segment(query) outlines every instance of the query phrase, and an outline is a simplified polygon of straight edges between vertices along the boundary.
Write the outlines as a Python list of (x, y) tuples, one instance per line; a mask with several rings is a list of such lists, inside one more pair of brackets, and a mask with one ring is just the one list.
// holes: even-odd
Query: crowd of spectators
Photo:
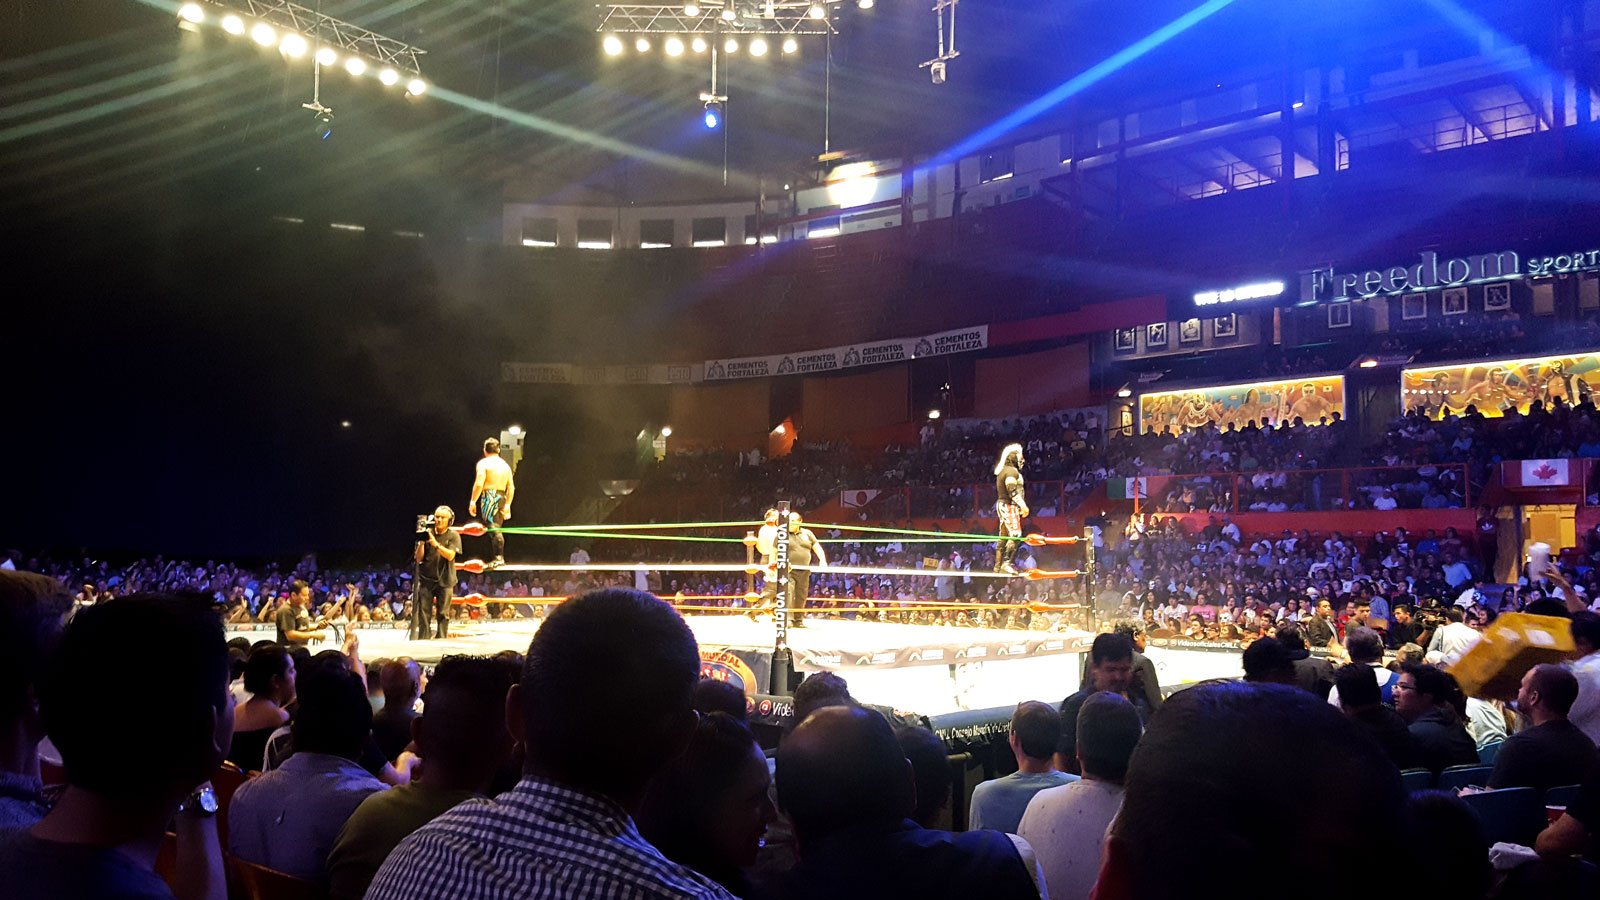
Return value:
[[(1008, 741), (1018, 770), (973, 790), (965, 824), (951, 819), (958, 781), (949, 748), (923, 724), (858, 702), (837, 674), (813, 674), (795, 690), (793, 718), (766, 753), (749, 728), (743, 692), (703, 677), (695, 637), (667, 603), (624, 587), (591, 592), (554, 609), (523, 653), (446, 657), (428, 674), (403, 658), (364, 668), (356, 641), (315, 654), (262, 641), (245, 653), (227, 643), (216, 607), (193, 595), (128, 593), (77, 610), (65, 584), (33, 573), (0, 572), (0, 724), (0, 877), (19, 900), (73, 896), (218, 900), (248, 884), (305, 897), (427, 898), (732, 897), (786, 900), (821, 897), (1165, 898), (1209, 893), (1218, 878), (1231, 896), (1269, 898), (1289, 884), (1310, 898), (1346, 897), (1380, 883), (1408, 895), (1442, 890), (1458, 898), (1582, 896), (1596, 887), (1591, 840), (1600, 830), (1600, 755), (1578, 712), (1593, 692), (1599, 618), (1571, 614), (1583, 657), (1575, 668), (1542, 664), (1525, 673), (1515, 706), (1519, 723), (1482, 788), (1407, 794), (1401, 768), (1477, 756), (1453, 677), (1441, 666), (1405, 662), (1386, 703), (1376, 667), (1356, 651), (1369, 630), (1356, 626), (1347, 637), (1354, 662), (1335, 671), (1340, 706), (1299, 685), (1292, 656), (1254, 652), (1242, 681), (1208, 681), (1163, 698), (1146, 693), (1138, 641), (1121, 628), (1095, 638), (1082, 682), (1062, 703), (1024, 702), (1013, 713)], [(1488, 841), (1507, 826), (1482, 797), (1579, 785), (1549, 828), (1518, 821), (1520, 847)], [(262, 714), (250, 705), (264, 698), (290, 743), (282, 759), (249, 776), (223, 764)], [(141, 648), (141, 672), (163, 686), (162, 703), (102, 703), (105, 666), (131, 646)], [(1288, 758), (1325, 785), (1310, 816), (1302, 792), (1247, 774), (1271, 770)], [(1253, 861), (1249, 879), (1215, 872), (1216, 845)], [(39, 752), (45, 742), (61, 759), (60, 782), (45, 788)], [(1377, 826), (1387, 843), (1428, 853), (1367, 853)], [(244, 702), (232, 682), (242, 656)]]

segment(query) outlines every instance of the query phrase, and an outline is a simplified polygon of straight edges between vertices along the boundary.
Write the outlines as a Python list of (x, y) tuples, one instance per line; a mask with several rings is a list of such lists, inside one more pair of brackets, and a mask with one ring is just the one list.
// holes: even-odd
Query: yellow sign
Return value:
[(1403, 409), (1407, 412), (1420, 409), (1430, 418), (1441, 419), (1446, 411), (1461, 415), (1470, 405), (1486, 417), (1500, 417), (1511, 406), (1525, 414), (1534, 400), (1540, 400), (1548, 407), (1558, 398), (1572, 406), (1600, 393), (1600, 353), (1578, 353), (1560, 356), (1492, 361), (1404, 370), (1401, 375)]
[(1332, 420), (1334, 414), (1345, 415), (1344, 379), (1335, 375), (1230, 385), (1142, 394), (1139, 401), (1141, 430), (1158, 433), (1164, 429), (1176, 433), (1214, 424), (1220, 429), (1245, 427), (1253, 421), (1258, 426), (1274, 425), (1299, 419), (1310, 425)]

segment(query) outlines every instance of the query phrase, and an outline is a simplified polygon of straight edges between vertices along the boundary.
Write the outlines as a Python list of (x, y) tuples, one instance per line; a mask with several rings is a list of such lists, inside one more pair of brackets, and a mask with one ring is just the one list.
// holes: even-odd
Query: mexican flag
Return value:
[(1107, 494), (1110, 499), (1148, 499), (1148, 477), (1135, 477), (1133, 478), (1109, 479), (1107, 483)]

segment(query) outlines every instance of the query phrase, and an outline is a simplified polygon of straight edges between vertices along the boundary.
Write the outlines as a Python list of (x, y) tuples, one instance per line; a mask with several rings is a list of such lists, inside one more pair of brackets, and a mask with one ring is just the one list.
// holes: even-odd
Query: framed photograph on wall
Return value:
[(1508, 282), (1485, 285), (1484, 294), (1484, 306), (1486, 311), (1502, 311), (1509, 310), (1511, 306), (1511, 286)]
[(1445, 289), (1442, 294), (1442, 313), (1446, 316), (1465, 315), (1468, 311), (1468, 302), (1467, 289), (1463, 287)]
[(1213, 327), (1213, 337), (1218, 339), (1235, 338), (1237, 331), (1236, 313), (1212, 319)]
[(1426, 293), (1421, 293), (1404, 294), (1401, 299), (1402, 320), (1412, 320), (1425, 319), (1427, 316)]
[(1200, 318), (1192, 318), (1179, 323), (1179, 336), (1180, 344), (1196, 343), (1202, 340), (1202, 327)]
[(1167, 348), (1168, 344), (1168, 326), (1166, 322), (1162, 322), (1148, 325), (1146, 329), (1146, 345), (1147, 349)]
[(1351, 310), (1351, 301), (1329, 303), (1327, 307), (1328, 323), (1328, 328), (1339, 328), (1350, 327), (1352, 319)]
[(1137, 333), (1135, 328), (1119, 328), (1114, 330), (1114, 352), (1134, 352), (1137, 348)]

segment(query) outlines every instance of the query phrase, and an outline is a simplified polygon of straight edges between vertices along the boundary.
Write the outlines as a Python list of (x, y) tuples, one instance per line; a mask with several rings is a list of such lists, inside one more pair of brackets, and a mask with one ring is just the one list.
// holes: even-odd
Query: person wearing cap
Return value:
[[(416, 567), (411, 635), (414, 639), (446, 638), (450, 610), (456, 578), (454, 561), (462, 547), (460, 535), (449, 527), (454, 519), (453, 509), (442, 505), (435, 509), (433, 525), (423, 533), (415, 548)], [(430, 617), (437, 621), (436, 633), (431, 633)]]

